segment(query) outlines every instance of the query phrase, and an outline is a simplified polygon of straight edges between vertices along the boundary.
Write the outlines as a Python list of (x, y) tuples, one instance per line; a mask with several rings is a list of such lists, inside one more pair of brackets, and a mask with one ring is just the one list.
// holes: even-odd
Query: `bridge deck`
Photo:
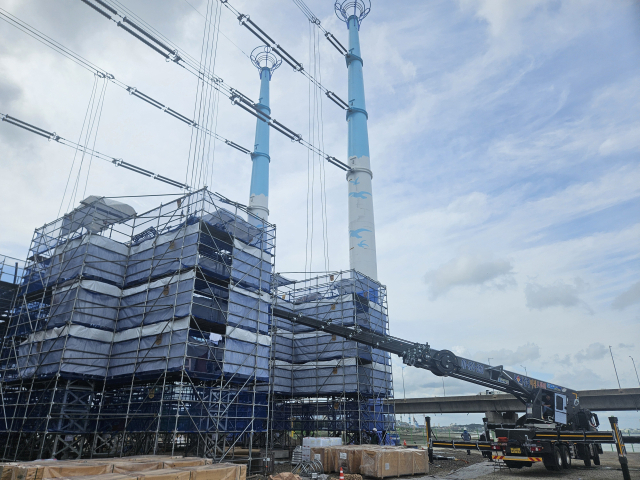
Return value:
[[(511, 395), (499, 393), (499, 394), (442, 397), (397, 399), (391, 401), (395, 406), (395, 413), (400, 414), (425, 413), (483, 413), (491, 411), (498, 412), (524, 412), (524, 405)], [(627, 389), (615, 389), (587, 390), (578, 392), (581, 405), (593, 411), (615, 411), (640, 410), (640, 388), (629, 388)]]

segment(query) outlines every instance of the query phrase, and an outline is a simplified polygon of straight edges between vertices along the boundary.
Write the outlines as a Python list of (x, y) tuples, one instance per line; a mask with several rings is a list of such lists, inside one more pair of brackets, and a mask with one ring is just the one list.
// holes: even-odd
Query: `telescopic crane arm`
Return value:
[(568, 396), (575, 394), (572, 390), (505, 370), (502, 366), (492, 366), (460, 357), (448, 350), (436, 350), (430, 347), (428, 343), (423, 344), (409, 341), (388, 335), (376, 333), (358, 326), (350, 327), (334, 324), (329, 320), (323, 320), (290, 312), (276, 307), (272, 310), (275, 316), (322, 331), (329, 333), (400, 356), (404, 364), (428, 370), (438, 376), (448, 376), (507, 393), (511, 394), (525, 404), (534, 402), (543, 390), (553, 390), (564, 393)]

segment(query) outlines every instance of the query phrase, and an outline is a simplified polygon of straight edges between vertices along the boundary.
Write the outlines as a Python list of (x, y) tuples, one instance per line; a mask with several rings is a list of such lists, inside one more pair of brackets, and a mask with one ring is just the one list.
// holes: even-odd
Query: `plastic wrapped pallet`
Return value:
[(112, 472), (112, 464), (80, 463), (58, 462), (43, 462), (41, 463), (27, 463), (14, 466), (12, 468), (11, 480), (40, 480), (46, 478), (59, 478), (83, 476), (93, 476), (100, 475)]
[(190, 472), (190, 480), (246, 480), (246, 466), (225, 463), (202, 466), (188, 467), (182, 469)]
[(164, 461), (164, 469), (172, 468), (193, 467), (198, 466), (202, 466), (206, 465), (205, 459), (201, 458), (185, 458), (181, 459), (172, 459)]
[(323, 472), (326, 474), (330, 473), (335, 470), (333, 470), (333, 460), (330, 447), (311, 447), (311, 459), (314, 460), (320, 461), (323, 467)]
[(10, 480), (12, 475), (12, 467), (18, 464), (14, 462), (9, 462), (11, 463), (4, 463), (0, 464), (0, 480)]
[(356, 474), (360, 473), (360, 467), (364, 450), (368, 446), (356, 445), (349, 446), (337, 446), (328, 448), (331, 453), (332, 459), (332, 465), (333, 471), (338, 472), (341, 467), (343, 468), (343, 472), (346, 473)]
[(383, 449), (376, 449), (374, 450), (366, 450), (362, 452), (361, 456), (360, 473), (364, 476), (379, 478), (396, 477), (399, 475), (398, 463), (399, 459), (399, 450)]
[(108, 473), (106, 474), (96, 475), (80, 476), (68, 477), (64, 477), (59, 480), (137, 480), (137, 476), (134, 474)]
[[(163, 462), (159, 459), (154, 460), (138, 461), (131, 461), (113, 462), (113, 473), (122, 474), (126, 474), (131, 472), (139, 472), (157, 470), (163, 468)], [(102, 476), (100, 480), (108, 480), (106, 479), (102, 479)], [(130, 474), (135, 475), (134, 473)]]
[(182, 469), (166, 468), (164, 469), (146, 472), (138, 472), (137, 474), (138, 480), (190, 480), (191, 472), (186, 469)]
[(427, 450), (410, 450), (413, 454), (412, 458), (413, 460), (413, 474), (429, 474), (429, 463), (428, 454)]

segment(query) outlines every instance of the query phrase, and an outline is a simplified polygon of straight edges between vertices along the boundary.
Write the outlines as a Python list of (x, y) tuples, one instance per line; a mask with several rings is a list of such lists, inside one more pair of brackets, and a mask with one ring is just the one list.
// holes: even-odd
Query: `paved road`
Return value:
[[(547, 471), (542, 464), (536, 464), (532, 467), (519, 470), (513, 470), (503, 469), (499, 471), (494, 471), (494, 465), (488, 462), (478, 463), (441, 475), (432, 470), (433, 474), (422, 479), (471, 480), (475, 479), (488, 480), (521, 479), (532, 480), (550, 480), (554, 479), (573, 480), (601, 479), (606, 480), (622, 480), (622, 473), (615, 453), (605, 452), (601, 457), (601, 465), (597, 467), (585, 468), (581, 461), (577, 461), (571, 469), (558, 472)], [(628, 458), (631, 471), (631, 477), (640, 479), (640, 453), (631, 453)]]

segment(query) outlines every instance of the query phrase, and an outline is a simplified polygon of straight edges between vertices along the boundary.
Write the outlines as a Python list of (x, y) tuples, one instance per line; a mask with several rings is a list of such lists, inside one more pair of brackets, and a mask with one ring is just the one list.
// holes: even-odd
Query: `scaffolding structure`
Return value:
[[(296, 442), (296, 436), (319, 435), (341, 437), (346, 444), (369, 443), (374, 427), (380, 432), (390, 433), (384, 438), (389, 443), (395, 430), (395, 419), (392, 406), (386, 401), (393, 397), (391, 362), (389, 353), (288, 321), (274, 315), (272, 329), (272, 401), (273, 407), (272, 446), (284, 447)], [(273, 300), (278, 308), (336, 324), (389, 334), (386, 287), (354, 270), (319, 274), (315, 276), (288, 274), (274, 276)]]
[(0, 421), (1, 455), (3, 460), (30, 460), (40, 458), (70, 458), (163, 453), (198, 455), (220, 460), (243, 458), (250, 464), (256, 459), (255, 446), (268, 444), (269, 388), (271, 349), (270, 291), (275, 258), (275, 226), (262, 221), (258, 228), (247, 221), (247, 209), (205, 189), (169, 201), (143, 214), (114, 199), (93, 196), (83, 200), (77, 209), (35, 231), (0, 353)]
[(0, 337), (4, 337), (12, 306), (14, 302), (18, 287), (23, 275), (24, 269), (24, 261), (5, 255), (0, 255)]

